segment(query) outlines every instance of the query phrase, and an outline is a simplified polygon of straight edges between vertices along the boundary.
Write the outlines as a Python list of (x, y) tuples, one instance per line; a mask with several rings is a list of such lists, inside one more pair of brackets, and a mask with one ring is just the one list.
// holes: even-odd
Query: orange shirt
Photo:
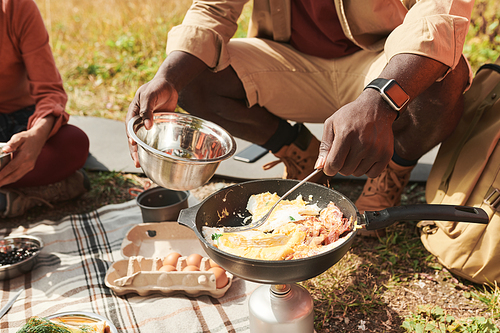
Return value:
[(291, 0), (291, 33), (290, 44), (299, 51), (306, 54), (328, 59), (337, 58), (354, 53), (361, 49), (347, 38), (342, 29), (333, 0)]
[(49, 36), (38, 8), (33, 0), (1, 0), (0, 21), (0, 113), (10, 113), (36, 103), (36, 110), (29, 120), (28, 129), (32, 127), (38, 120), (52, 114), (56, 119), (51, 135), (57, 132), (60, 126), (67, 123), (69, 116), (65, 111), (67, 96), (64, 90), (62, 79), (55, 63), (49, 43)]

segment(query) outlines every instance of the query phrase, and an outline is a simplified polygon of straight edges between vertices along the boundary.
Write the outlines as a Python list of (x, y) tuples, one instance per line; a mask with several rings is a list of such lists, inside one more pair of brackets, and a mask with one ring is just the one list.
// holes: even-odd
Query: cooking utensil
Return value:
[[(188, 203), (189, 191), (181, 191), (166, 189), (162, 187), (156, 187), (145, 190), (134, 188), (129, 189), (129, 194), (136, 197), (136, 201), (141, 210), (142, 217), (144, 223), (155, 222), (176, 221), (181, 210), (188, 207)], [(141, 194), (136, 194), (137, 191)]]
[(239, 232), (252, 229), (257, 228), (264, 224), (268, 219), (276, 206), (285, 198), (287, 197), (298, 188), (311, 178), (323, 169), (315, 169), (314, 171), (294, 186), (278, 199), (278, 200), (269, 210), (265, 215), (258, 220), (247, 225), (236, 227), (224, 227), (224, 232)]
[[(249, 215), (246, 211), (247, 200), (251, 195), (268, 191), (279, 195), (284, 193), (297, 184), (297, 180), (270, 179), (246, 182), (230, 186), (220, 190), (208, 197), (199, 204), (181, 211), (177, 222), (192, 229), (195, 233), (208, 256), (229, 272), (246, 280), (267, 284), (283, 284), (303, 281), (319, 275), (341, 259), (349, 249), (357, 233), (357, 228), (341, 238), (337, 246), (327, 251), (307, 258), (291, 260), (270, 261), (245, 258), (233, 255), (223, 251), (209, 244), (202, 235), (202, 227), (240, 226), (242, 216)], [(464, 206), (420, 205), (392, 207), (385, 210), (360, 214), (351, 200), (344, 195), (332, 189), (313, 183), (306, 182), (300, 187), (300, 194), (305, 198), (312, 197), (312, 203), (316, 203), (321, 209), (326, 207), (329, 202), (334, 202), (343, 213), (346, 218), (352, 218), (355, 225), (360, 226), (364, 225), (369, 231), (384, 228), (398, 221), (415, 220), (444, 220), (468, 222), (489, 223), (488, 215), (482, 209)]]
[(28, 247), (33, 248), (37, 250), (33, 255), (26, 259), (14, 264), (4, 265), (0, 265), (0, 280), (4, 280), (11, 279), (18, 276), (26, 273), (32, 270), (35, 266), (38, 260), (39, 255), (44, 246), (42, 241), (39, 237), (24, 235), (22, 236), (12, 236), (6, 237), (0, 241), (0, 248), (4, 247), (5, 250), (9, 250), (15, 247), (17, 248)]
[(137, 144), (137, 149), (141, 167), (145, 174), (157, 184), (165, 188), (176, 190), (190, 190), (204, 185), (214, 174), (220, 163), (233, 155), (236, 150), (236, 143), (233, 137), (221, 127), (211, 122), (190, 115), (179, 113), (154, 113), (153, 128), (148, 130), (144, 127), (143, 120), (138, 116), (133, 117), (129, 122), (127, 128), (128, 134)]
[(10, 309), (14, 303), (20, 295), (24, 290), (25, 289), (21, 289), (15, 294), (13, 298), (9, 300), (5, 306), (0, 310), (0, 318), (2, 318)]

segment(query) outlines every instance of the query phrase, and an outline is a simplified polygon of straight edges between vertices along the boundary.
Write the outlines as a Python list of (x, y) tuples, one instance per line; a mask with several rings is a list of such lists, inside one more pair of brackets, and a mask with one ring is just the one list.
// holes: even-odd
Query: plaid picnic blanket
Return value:
[(248, 296), (260, 285), (237, 278), (234, 278), (231, 286), (223, 297), (217, 299), (207, 296), (193, 298), (184, 295), (166, 296), (159, 294), (144, 296), (133, 294), (118, 296), (104, 284), (107, 269), (116, 261), (124, 259), (121, 252), (121, 244), (128, 231), (135, 225), (142, 222), (140, 210), (134, 200), (122, 204), (110, 205), (87, 214), (69, 216), (59, 221), (44, 221), (31, 225), (29, 229), (21, 228), (13, 230), (0, 229), (0, 236), (17, 235), (25, 234), (40, 237), (44, 243), (44, 247), (40, 254), (38, 263), (33, 271), (10, 280), (0, 281), (1, 287), (0, 308), (20, 289), (25, 289), (9, 311), (0, 321), (0, 332), (14, 333), (32, 316), (43, 317), (67, 311), (82, 311), (96, 313), (105, 317), (116, 326), (119, 332), (182, 332), (186, 333), (207, 332), (249, 332), (248, 305)]

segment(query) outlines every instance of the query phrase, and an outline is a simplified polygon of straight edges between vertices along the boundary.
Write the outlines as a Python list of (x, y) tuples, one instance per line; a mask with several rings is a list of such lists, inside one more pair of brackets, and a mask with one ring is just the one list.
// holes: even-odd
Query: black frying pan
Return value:
[[(246, 182), (227, 187), (211, 195), (198, 205), (181, 210), (177, 223), (187, 226), (195, 232), (207, 254), (222, 267), (233, 274), (247, 280), (260, 283), (273, 284), (279, 284), (292, 283), (306, 280), (321, 274), (341, 259), (349, 249), (357, 232), (356, 230), (345, 237), (343, 243), (323, 253), (302, 259), (271, 261), (250, 259), (236, 256), (220, 250), (207, 242), (201, 232), (203, 226), (216, 227), (241, 225), (243, 218), (250, 215), (246, 208), (248, 200), (251, 195), (269, 191), (281, 195), (285, 193), (299, 181), (293, 180), (272, 179)], [(306, 201), (312, 196), (312, 203), (316, 203), (320, 209), (325, 208), (329, 202), (334, 202), (348, 219), (352, 217), (355, 225), (365, 225), (368, 230), (382, 229), (398, 221), (419, 220), (438, 220), (481, 223), (485, 224), (490, 221), (483, 209), (471, 207), (444, 205), (415, 205), (394, 207), (380, 211), (359, 213), (352, 201), (337, 191), (314, 183), (306, 183), (289, 196), (290, 200), (296, 198), (300, 193)], [(225, 209), (229, 213), (229, 217), (222, 213)]]

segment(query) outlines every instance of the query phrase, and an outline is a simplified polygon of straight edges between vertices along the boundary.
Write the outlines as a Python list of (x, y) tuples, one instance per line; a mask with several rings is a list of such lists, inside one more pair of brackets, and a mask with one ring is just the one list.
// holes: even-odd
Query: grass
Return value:
[[(102, 0), (36, 0), (48, 28), (55, 58), (63, 78), (69, 97), (67, 108), (69, 114), (102, 117), (119, 120), (124, 120), (129, 105), (138, 87), (152, 79), (165, 57), (165, 47), (168, 31), (174, 26), (180, 24), (185, 13), (192, 1), (187, 0)], [(499, 14), (499, 4), (492, 0), (477, 0), (464, 50), (474, 70), (484, 63), (494, 61), (500, 53)], [(245, 37), (252, 6), (247, 5), (242, 15), (236, 37)]]
[[(374, 317), (380, 324), (376, 332), (423, 332), (438, 331), (440, 323), (459, 323), (466, 328), (469, 324), (478, 332), (495, 332), (491, 327), (488, 331), (489, 320), (500, 322), (500, 292), (498, 286), (476, 286), (454, 278), (423, 247), (415, 230), (415, 223), (393, 226), (386, 237), (375, 241), (356, 240), (350, 252), (325, 273), (313, 279), (303, 282), (315, 299), (316, 325), (317, 332), (341, 331), (349, 318), (356, 318), (359, 330)], [(70, 114), (124, 120), (129, 105), (137, 89), (152, 78), (165, 57), (165, 45), (168, 31), (180, 22), (192, 1), (186, 0), (36, 0), (48, 28), (55, 59), (64, 81), (69, 98), (67, 109)], [(464, 51), (475, 71), (482, 64), (494, 61), (500, 53), (500, 4), (494, 0), (476, 0)], [(112, 196), (120, 196), (116, 189), (138, 183), (134, 179), (119, 173), (91, 173), (94, 194), (104, 206)], [(448, 296), (435, 286), (444, 286), (468, 307), (476, 309), (475, 314), (459, 311), (445, 301)], [(246, 6), (235, 37), (243, 37), (247, 28), (251, 7)], [(403, 201), (422, 201), (424, 191), (414, 186), (404, 195)], [(420, 293), (418, 287), (424, 285), (438, 296), (433, 300), (427, 300), (428, 295)], [(422, 302), (430, 306), (419, 307)]]

